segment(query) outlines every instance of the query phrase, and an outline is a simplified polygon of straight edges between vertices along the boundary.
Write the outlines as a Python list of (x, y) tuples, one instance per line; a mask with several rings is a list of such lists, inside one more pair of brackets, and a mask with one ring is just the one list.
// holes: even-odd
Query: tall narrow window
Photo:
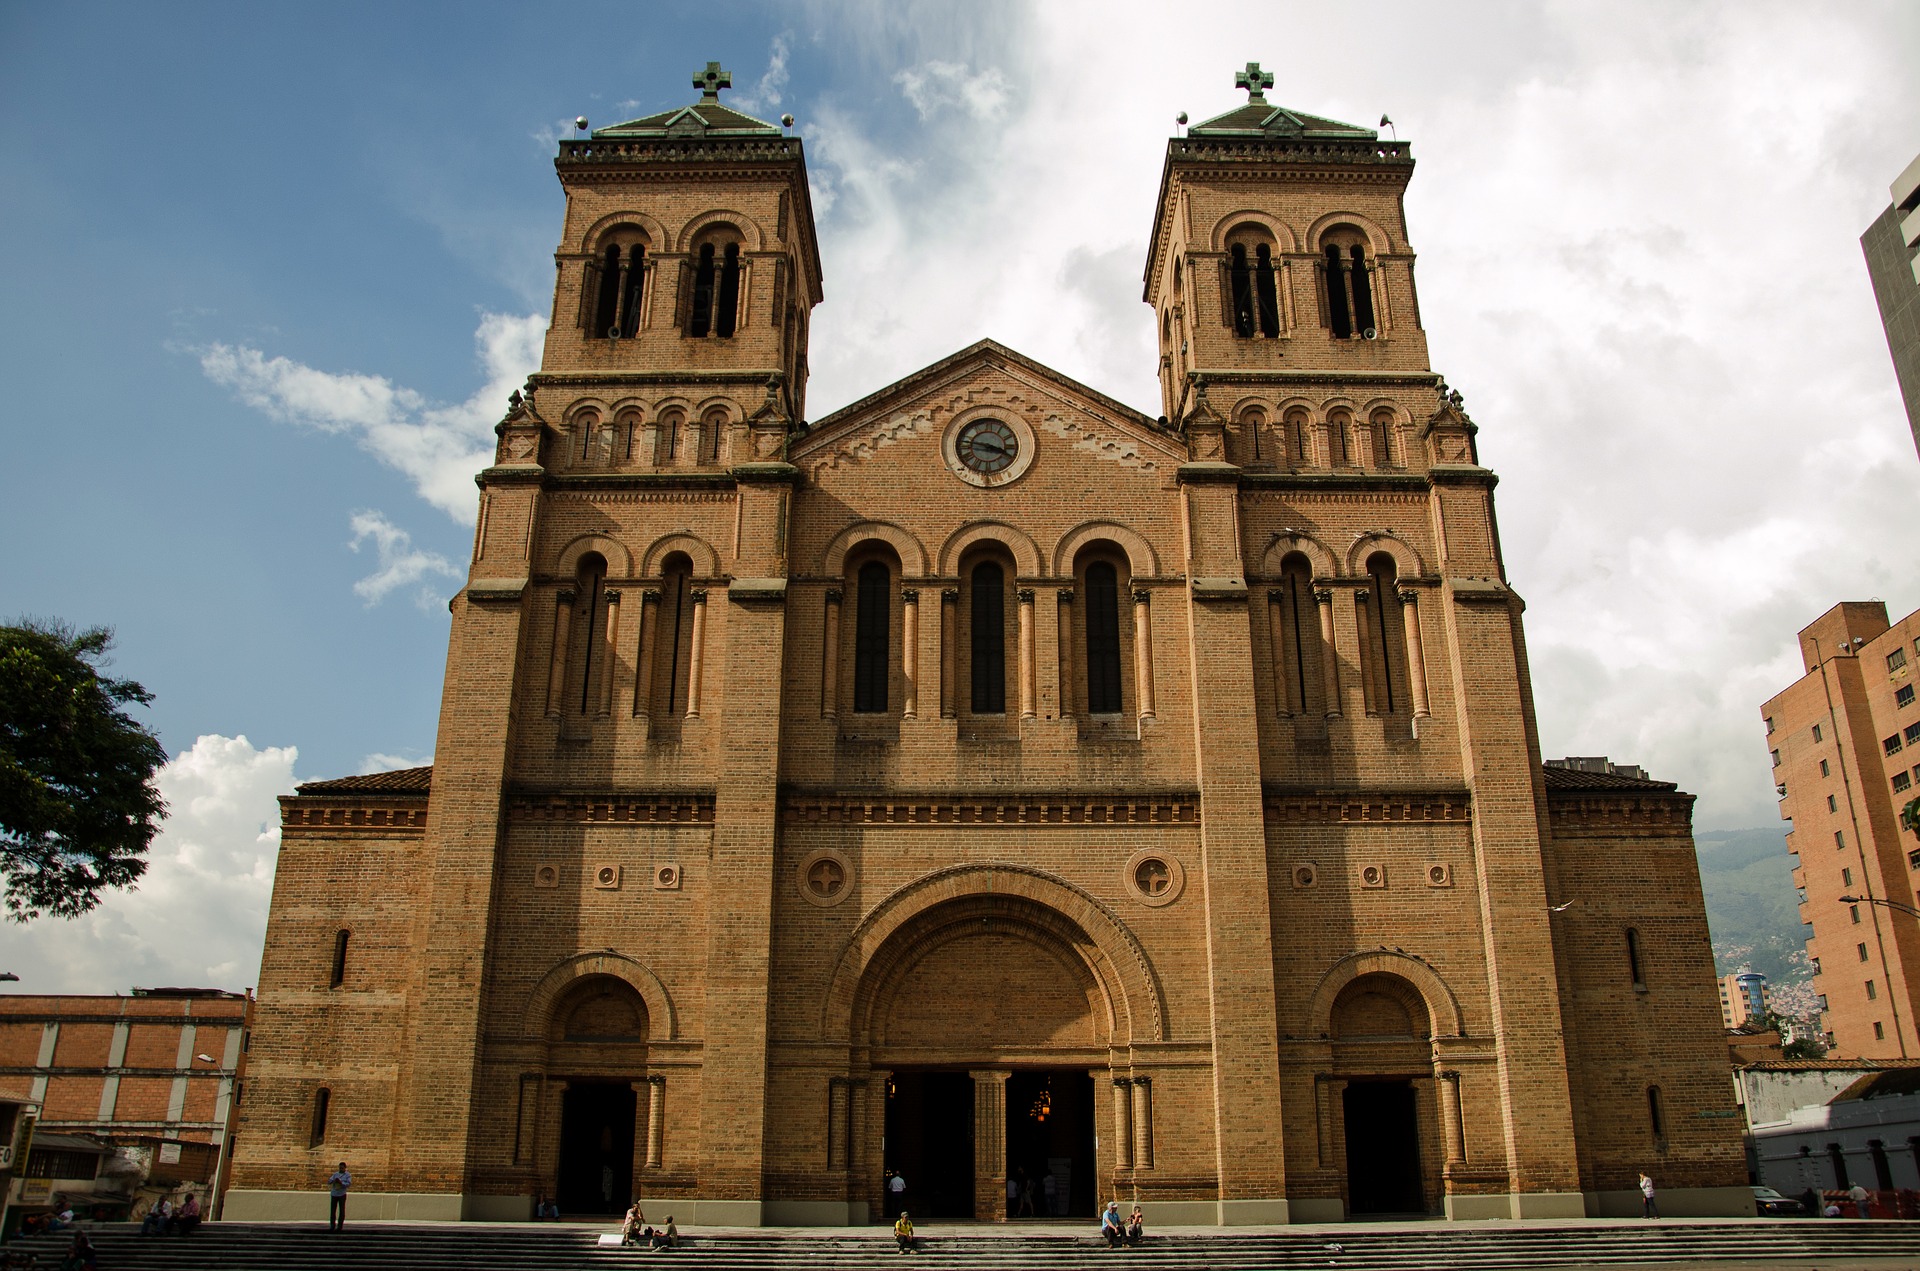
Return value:
[(731, 337), (735, 331), (739, 293), (740, 270), (739, 245), (735, 243), (725, 245), (720, 275), (714, 329), (719, 337)]
[(597, 336), (609, 336), (615, 333), (621, 289), (620, 260), (620, 248), (618, 244), (610, 244), (605, 251), (598, 281), (598, 293), (593, 326), (590, 334)]
[(1308, 699), (1307, 648), (1310, 635), (1318, 637), (1312, 607), (1310, 567), (1304, 556), (1293, 552), (1282, 563), (1284, 637), (1290, 640), (1292, 656), (1287, 670), (1293, 682), (1292, 687), (1302, 711), (1306, 711)]
[(1325, 283), (1328, 306), (1328, 325), (1334, 338), (1343, 339), (1350, 338), (1353, 333), (1351, 314), (1349, 309), (1344, 265), (1341, 250), (1337, 245), (1329, 244), (1325, 250)]
[(1351, 264), (1350, 270), (1355, 329), (1361, 334), (1371, 338), (1376, 328), (1374, 309), (1366, 260), (1362, 247), (1356, 244), (1350, 248)]
[(582, 561), (578, 578), (578, 588), (583, 606), (578, 627), (579, 642), (577, 646), (581, 667), (579, 707), (583, 714), (589, 711), (595, 674), (599, 669), (598, 646), (604, 636), (601, 626), (604, 607), (604, 593), (605, 563), (597, 554), (589, 553)]
[(1275, 273), (1270, 246), (1263, 243), (1256, 247), (1255, 286), (1262, 335), (1271, 338), (1281, 335), (1279, 307)]
[(1386, 412), (1376, 412), (1372, 417), (1369, 429), (1375, 467), (1388, 468), (1396, 466), (1393, 450), (1393, 423), (1391, 415)]
[(622, 338), (633, 338), (639, 330), (641, 303), (645, 275), (644, 246), (637, 243), (630, 246), (621, 294), (619, 310), (619, 333)]
[(1662, 1143), (1665, 1138), (1664, 1112), (1660, 1088), (1656, 1085), (1647, 1087), (1646, 1094), (1650, 1129), (1655, 1143)]
[(1086, 614), (1087, 708), (1090, 714), (1115, 714), (1122, 711), (1120, 634), (1117, 571), (1111, 563), (1094, 562), (1086, 570)]
[(1391, 713), (1404, 705), (1404, 694), (1397, 694), (1395, 688), (1396, 672), (1404, 673), (1404, 629), (1398, 618), (1397, 568), (1393, 558), (1385, 553), (1376, 553), (1368, 562), (1371, 577), (1372, 641), (1376, 648), (1380, 706), (1384, 713)]
[(1850, 1183), (1843, 1151), (1839, 1143), (1829, 1143), (1826, 1150), (1834, 1172), (1836, 1189), (1843, 1190), (1850, 1188)]
[(855, 712), (860, 713), (885, 713), (888, 709), (891, 602), (891, 575), (887, 566), (879, 562), (867, 562), (858, 572), (855, 656)]
[(699, 250), (694, 275), (688, 334), (697, 338), (706, 337), (711, 327), (716, 266), (714, 245), (709, 243), (701, 246)]
[(690, 673), (692, 624), (691, 559), (682, 553), (674, 553), (664, 561), (655, 642), (655, 698), (661, 704), (663, 717), (670, 719), (685, 709)]
[(1237, 334), (1243, 337), (1253, 336), (1256, 330), (1253, 294), (1252, 273), (1244, 244), (1234, 244), (1230, 250), (1230, 277), (1234, 327)]
[(1328, 419), (1329, 459), (1330, 466), (1339, 467), (1349, 466), (1351, 462), (1349, 433), (1350, 429), (1350, 420), (1344, 412), (1336, 412)]
[(972, 711), (976, 714), (1001, 714), (1005, 712), (1005, 589), (1004, 572), (998, 564), (984, 563), (974, 569), (971, 582), (971, 647)]
[(1286, 415), (1286, 430), (1292, 450), (1291, 459), (1296, 466), (1309, 466), (1312, 461), (1308, 419), (1304, 411), (1294, 411)]
[(337, 932), (330, 975), (330, 987), (341, 987), (345, 979), (350, 932), (343, 928)]
[(330, 1097), (330, 1088), (320, 1087), (315, 1094), (310, 1132), (310, 1147), (318, 1147), (325, 1143), (328, 1124)]
[(1628, 927), (1625, 931), (1625, 943), (1632, 984), (1636, 989), (1645, 987), (1638, 941), (1637, 930)]

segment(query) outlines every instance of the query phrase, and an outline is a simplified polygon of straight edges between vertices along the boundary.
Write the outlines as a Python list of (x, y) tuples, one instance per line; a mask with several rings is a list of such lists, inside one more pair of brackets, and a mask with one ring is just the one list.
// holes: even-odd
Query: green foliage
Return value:
[(1824, 1058), (1827, 1053), (1826, 1047), (1813, 1036), (1805, 1036), (1783, 1044), (1782, 1057), (1787, 1060), (1818, 1059)]
[(103, 889), (132, 885), (146, 870), (145, 855), (166, 808), (151, 779), (167, 757), (155, 736), (122, 709), (129, 703), (147, 705), (152, 696), (136, 681), (104, 677), (99, 671), (113, 640), (108, 628), (77, 631), (63, 624), (24, 620), (0, 629), (0, 874), (5, 877), (7, 916), (22, 923), (45, 914), (71, 919), (96, 907)]

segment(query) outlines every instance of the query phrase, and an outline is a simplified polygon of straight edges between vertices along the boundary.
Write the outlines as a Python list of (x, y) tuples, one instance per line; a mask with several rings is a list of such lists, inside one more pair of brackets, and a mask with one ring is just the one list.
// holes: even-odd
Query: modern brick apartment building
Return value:
[(221, 989), (135, 989), (131, 995), (0, 995), (0, 1100), (17, 1100), (37, 1112), (36, 1141), (45, 1142), (48, 1135), (81, 1135), (105, 1144), (150, 1148), (153, 1176), (219, 1185), (246, 1066), (247, 1035), (253, 1003), (250, 996)]
[(1802, 894), (1801, 919), (1813, 926), (1808, 948), (1824, 1004), (1828, 1042), (1838, 1056), (1852, 1058), (1920, 1058), (1920, 915), (1910, 911), (1920, 904), (1920, 836), (1901, 817), (1920, 795), (1920, 705), (1915, 704), (1916, 669), (1920, 667), (1920, 611), (1890, 625), (1882, 601), (1839, 603), (1798, 634), (1806, 675), (1763, 706), (1781, 816), (1794, 824), (1786, 839), (1795, 859), (1794, 881)]
[(683, 1223), (841, 1224), (881, 1218), (894, 1171), (916, 1216), (1003, 1218), (1007, 1178), (1051, 1181), (1055, 1212), (1087, 1219), (1106, 1196), (1139, 1197), (1154, 1221), (1241, 1224), (1405, 1211), (1474, 1219), (1638, 1212), (1637, 1170), (1655, 1174), (1668, 1212), (1750, 1212), (1690, 828), (1691, 798), (1664, 781), (1541, 766), (1517, 596), (1507, 585), (1475, 425), (1429, 367), (1401, 198), (1414, 166), (1407, 143), (1269, 104), (1251, 66), (1249, 102), (1170, 141), (1143, 276), (1160, 344), (1164, 416), (1152, 418), (987, 340), (816, 421), (804, 413), (809, 315), (823, 294), (801, 141), (719, 104), (717, 65), (695, 104), (562, 142), (557, 167), (568, 200), (545, 360), (500, 424), (497, 461), (483, 473), (470, 581), (457, 597), (434, 767), (309, 785), (283, 801), (284, 836), (261, 981), (260, 1017), (231, 1214), (318, 1215), (324, 1174), (347, 1158), (364, 1213), (522, 1218), (542, 1193), (575, 1212), (615, 1212), (636, 1192)]
[(1915, 157), (1889, 187), (1891, 202), (1863, 234), (1861, 241), (1877, 303), (1916, 447), (1920, 449), (1920, 156)]

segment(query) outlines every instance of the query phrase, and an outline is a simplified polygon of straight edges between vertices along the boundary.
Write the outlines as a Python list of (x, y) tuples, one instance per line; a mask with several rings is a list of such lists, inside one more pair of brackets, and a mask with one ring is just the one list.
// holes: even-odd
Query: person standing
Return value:
[(1864, 1220), (1869, 1216), (1868, 1212), (1869, 1192), (1860, 1184), (1856, 1182), (1848, 1189), (1847, 1196), (1855, 1207), (1857, 1217)]
[(906, 1201), (906, 1185), (903, 1174), (895, 1171), (887, 1184), (890, 1200), (890, 1208), (897, 1213), (903, 1212)]
[(327, 1179), (330, 1200), (329, 1213), (329, 1231), (344, 1231), (347, 1195), (351, 1184), (351, 1178), (346, 1162), (342, 1161), (335, 1172)]
[(1639, 1174), (1639, 1188), (1643, 1196), (1643, 1218), (1655, 1219), (1659, 1217), (1655, 1200), (1655, 1185), (1649, 1176), (1643, 1172)]

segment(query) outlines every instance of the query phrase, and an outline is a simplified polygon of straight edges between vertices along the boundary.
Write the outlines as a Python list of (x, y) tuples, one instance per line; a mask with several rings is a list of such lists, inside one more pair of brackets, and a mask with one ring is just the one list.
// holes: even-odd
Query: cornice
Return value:
[(554, 492), (597, 492), (621, 490), (648, 491), (694, 490), (705, 491), (734, 489), (737, 481), (731, 472), (640, 471), (629, 472), (549, 474), (543, 483), (543, 489)]
[(1032, 827), (1107, 824), (1154, 825), (1198, 825), (1201, 816), (1197, 791), (1144, 793), (1129, 797), (1097, 797), (1068, 793), (1003, 796), (984, 794), (924, 794), (880, 793), (869, 797), (788, 791), (782, 794), (779, 817), (786, 823), (880, 824), (906, 826), (1013, 825)]
[(1289, 823), (1320, 824), (1364, 823), (1369, 824), (1396, 824), (1469, 823), (1472, 818), (1472, 794), (1463, 787), (1405, 790), (1376, 790), (1354, 791), (1328, 790), (1294, 791), (1269, 787), (1263, 793), (1263, 804), (1269, 821)]
[(584, 792), (550, 791), (523, 788), (512, 791), (507, 800), (507, 820), (520, 822), (692, 824), (710, 825), (714, 817), (714, 795), (710, 792)]
[(615, 387), (627, 385), (671, 385), (686, 384), (703, 386), (745, 384), (764, 390), (769, 378), (784, 378), (784, 373), (776, 369), (751, 369), (720, 371), (681, 370), (677, 371), (543, 372), (530, 376), (528, 382), (535, 387)]
[(1242, 488), (1248, 492), (1275, 493), (1290, 490), (1315, 493), (1370, 491), (1425, 495), (1429, 489), (1429, 480), (1420, 473), (1346, 472), (1258, 472), (1242, 474), (1240, 481)]

